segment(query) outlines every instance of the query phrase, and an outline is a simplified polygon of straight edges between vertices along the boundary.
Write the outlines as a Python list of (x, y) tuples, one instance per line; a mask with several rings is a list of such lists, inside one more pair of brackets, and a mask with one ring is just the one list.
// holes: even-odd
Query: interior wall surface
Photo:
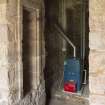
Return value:
[(59, 18), (61, 18), (61, 16), (59, 15), (61, 11), (60, 10), (60, 5), (62, 4), (58, 4), (62, 2), (58, 0), (45, 0), (46, 13), (45, 18), (46, 16), (45, 34), (46, 56), (46, 60), (45, 73), (46, 87), (46, 91), (48, 98), (51, 97), (52, 94), (54, 94), (54, 92), (60, 88), (61, 88), (61, 84), (63, 81), (63, 73), (64, 57), (64, 53), (62, 51), (63, 42), (61, 37), (59, 35), (56, 29), (54, 29), (54, 24), (59, 22)]
[(89, 79), (90, 95), (90, 105), (105, 105), (105, 85), (104, 87), (105, 81), (105, 13), (103, 12), (105, 9), (105, 5), (104, 7), (105, 1), (103, 0), (90, 0), (89, 3), (89, 28), (90, 26), (89, 43), (90, 50), (89, 59)]
[[(1, 71), (0, 72), (0, 83), (3, 85), (0, 85), (0, 91), (1, 89), (0, 96), (0, 105), (27, 105), (31, 104), (33, 105), (35, 104), (44, 105), (45, 99), (45, 87), (43, 71), (45, 63), (45, 56), (44, 28), (44, 6), (43, 1), (39, 0), (22, 0), (24, 1), (18, 0), (2, 0), (4, 1), (0, 1), (0, 27), (1, 25), (0, 32), (2, 33), (0, 36), (1, 43), (0, 45), (1, 49), (0, 53), (1, 57), (0, 64)], [(30, 46), (32, 46), (36, 43), (37, 43), (36, 46), (37, 48), (35, 49), (37, 54), (34, 58), (37, 62), (37, 67), (35, 71), (33, 72), (31, 72), (33, 79), (32, 77), (32, 81), (29, 81), (31, 85), (30, 91), (28, 92), (26, 96), (23, 96), (23, 91), (24, 91), (23, 87), (24, 83), (23, 74), (24, 76), (23, 67), (23, 59), (22, 55), (23, 49), (22, 49), (24, 37), (23, 32), (23, 23), (24, 19), (23, 12), (23, 7), (27, 8), (30, 11), (36, 12), (36, 10), (38, 14), (36, 25), (37, 23), (37, 29), (32, 29), (36, 27), (29, 27), (31, 31), (30, 32), (36, 31), (37, 32), (33, 34), (35, 35), (33, 36), (38, 35), (36, 40), (34, 37), (33, 39), (35, 39), (35, 43), (32, 43), (32, 41), (34, 40), (30, 41)], [(31, 22), (32, 23), (31, 21), (26, 20), (26, 22), (27, 24)], [(26, 55), (27, 53), (27, 51), (23, 51), (25, 52)], [(31, 17), (31, 20), (33, 20), (33, 17)], [(30, 57), (32, 63), (32, 57)], [(33, 51), (30, 53), (33, 55), (32, 53)], [(31, 66), (32, 67), (34, 65), (31, 65)], [(37, 80), (35, 79), (36, 77), (37, 79)], [(35, 82), (36, 80), (37, 82), (37, 83)], [(34, 20), (33, 23), (34, 25)], [(29, 47), (28, 45), (27, 48)], [(37, 78), (36, 76), (37, 73)]]

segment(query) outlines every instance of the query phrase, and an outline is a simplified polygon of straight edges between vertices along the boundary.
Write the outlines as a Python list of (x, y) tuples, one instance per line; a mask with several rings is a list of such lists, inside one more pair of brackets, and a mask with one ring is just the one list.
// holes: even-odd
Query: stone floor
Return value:
[(88, 102), (89, 101), (85, 101), (82, 99), (77, 99), (71, 98), (68, 100), (61, 99), (57, 98), (53, 98), (50, 103), (50, 105), (89, 105)]
[[(52, 96), (51, 100), (49, 105), (89, 105), (89, 104), (88, 101), (89, 103), (87, 95), (85, 97), (83, 93), (83, 95), (78, 94), (64, 93), (66, 92), (59, 90), (61, 91), (57, 91), (54, 96)], [(83, 89), (85, 90), (86, 93), (87, 88)]]

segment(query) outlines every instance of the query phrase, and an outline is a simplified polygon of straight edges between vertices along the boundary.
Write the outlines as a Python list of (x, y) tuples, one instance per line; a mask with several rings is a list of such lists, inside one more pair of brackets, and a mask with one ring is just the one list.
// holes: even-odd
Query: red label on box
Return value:
[(65, 83), (64, 86), (64, 91), (71, 92), (76, 92), (76, 84), (75, 83), (67, 82), (69, 83)]

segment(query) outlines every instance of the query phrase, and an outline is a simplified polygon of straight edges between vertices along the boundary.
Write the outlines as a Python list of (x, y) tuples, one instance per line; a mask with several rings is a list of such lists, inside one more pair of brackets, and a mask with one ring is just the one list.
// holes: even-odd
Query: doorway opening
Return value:
[(23, 62), (23, 85), (24, 95), (26, 95), (29, 91), (30, 93), (31, 86), (30, 82), (31, 84), (31, 73), (30, 72), (31, 66), (30, 62), (31, 64), (30, 59), (30, 54), (31, 50), (30, 45), (30, 39), (29, 41), (30, 37), (30, 12), (24, 8), (23, 11), (23, 36), (22, 45), (23, 49), (22, 47), (23, 51), (23, 54), (22, 52), (23, 60), (22, 58)]
[(39, 59), (38, 61), (37, 57), (39, 53), (39, 32), (38, 34), (39, 30), (37, 33), (37, 27), (39, 27), (37, 20), (37, 15), (36, 11), (32, 9), (33, 10), (31, 10), (27, 8), (23, 7), (23, 31), (22, 46), (22, 53), (23, 69), (23, 90), (24, 96), (28, 94), (26, 93), (28, 93), (33, 90), (36, 90), (39, 84), (39, 72), (40, 74), (39, 69), (40, 69), (39, 66)]
[[(83, 95), (85, 98), (85, 96), (88, 97), (89, 95), (88, 79), (89, 77), (89, 65), (88, 61), (89, 49), (89, 19), (88, 21), (89, 16), (89, 12), (88, 7), (89, 1), (87, 0), (55, 0), (51, 1), (49, 0), (45, 0), (46, 17), (45, 32), (46, 51), (47, 52), (46, 61), (46, 70), (45, 74), (47, 95), (49, 97), (51, 97), (54, 92), (60, 89), (60, 90), (64, 89), (64, 62), (68, 59), (72, 58), (73, 56), (73, 48), (70, 46), (69, 45), (60, 34), (65, 34), (65, 35), (68, 39), (72, 41), (76, 48), (76, 58), (79, 59), (80, 63), (80, 84), (81, 88), (79, 93)], [(57, 32), (59, 31), (54, 27), (56, 23), (61, 32)]]

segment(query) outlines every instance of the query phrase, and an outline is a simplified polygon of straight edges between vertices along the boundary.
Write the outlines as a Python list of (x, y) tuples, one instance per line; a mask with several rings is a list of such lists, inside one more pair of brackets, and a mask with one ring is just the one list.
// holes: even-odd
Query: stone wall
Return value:
[(6, 105), (8, 102), (8, 98), (7, 100), (9, 93), (8, 78), (8, 52), (7, 48), (8, 50), (8, 45), (7, 40), (8, 42), (8, 35), (7, 37), (8, 33), (8, 31), (7, 33), (8, 29), (6, 17), (6, 11), (7, 9), (6, 4), (6, 0), (2, 1), (0, 1), (0, 34), (1, 32), (0, 39), (0, 85), (1, 83), (0, 88), (1, 92), (0, 93), (0, 105), (3, 103)]
[[(0, 70), (1, 68), (0, 73), (0, 105), (9, 105), (18, 104), (25, 105), (20, 103), (22, 103), (24, 101), (28, 105), (30, 101), (27, 100), (27, 97), (33, 97), (32, 100), (33, 98), (32, 104), (41, 104), (40, 105), (44, 104), (45, 99), (44, 78), (43, 74), (44, 62), (45, 56), (43, 30), (44, 32), (43, 26), (44, 28), (43, 21), (44, 23), (43, 17), (42, 10), (44, 10), (43, 1), (39, 0), (35, 1), (36, 0), (24, 0), (23, 2), (20, 0), (1, 0), (0, 3), (0, 33), (1, 31), (0, 40)], [(37, 26), (36, 33), (38, 36), (35, 40), (37, 44), (36, 52), (37, 54), (35, 57), (38, 66), (37, 67), (35, 71), (31, 73), (33, 77), (34, 77), (33, 74), (38, 75), (37, 80), (35, 78), (35, 81), (33, 80), (34, 78), (29, 82), (33, 82), (31, 84), (34, 82), (34, 86), (31, 88), (30, 89), (29, 94), (26, 95), (26, 99), (25, 97), (23, 97), (23, 85), (24, 80), (23, 77), (24, 73), (23, 71), (22, 54), (23, 50), (22, 47), (23, 33), (22, 29), (24, 28), (22, 22), (23, 24), (23, 5), (26, 9), (27, 7), (29, 10), (33, 9), (33, 11), (39, 10), (40, 17), (37, 18), (37, 23), (36, 21)], [(37, 86), (36, 84), (36, 80), (38, 82)], [(38, 103), (38, 102), (42, 102), (43, 103)], [(22, 96), (23, 98), (23, 100), (22, 102)], [(32, 28), (29, 29), (33, 30)], [(29, 44), (32, 45), (32, 43)], [(31, 56), (30, 60), (32, 58)], [(35, 99), (36, 99), (38, 100), (34, 100)], [(33, 87), (35, 87), (36, 86), (36, 88)]]
[(90, 32), (89, 39), (90, 39), (89, 41), (90, 45), (89, 43), (90, 48), (89, 65), (90, 69), (89, 67), (90, 72), (89, 70), (89, 76), (90, 92), (90, 105), (105, 105), (105, 85), (104, 87), (105, 83), (105, 14), (104, 12), (105, 8), (104, 3), (105, 5), (105, 0), (90, 0), (89, 7), (89, 11), (90, 17), (89, 15), (90, 24), (89, 22), (90, 26)]
[(62, 18), (59, 15), (59, 3), (62, 1), (56, 0), (46, 0), (45, 7), (46, 5), (46, 29), (45, 34), (46, 50), (46, 67), (45, 71), (46, 87), (46, 91), (48, 99), (55, 93), (55, 91), (59, 89), (60, 87), (61, 89), (61, 83), (63, 79), (63, 71), (64, 57), (64, 53), (62, 51), (63, 42), (62, 39), (56, 31), (56, 29), (54, 29), (54, 22), (58, 22), (59, 18)]

